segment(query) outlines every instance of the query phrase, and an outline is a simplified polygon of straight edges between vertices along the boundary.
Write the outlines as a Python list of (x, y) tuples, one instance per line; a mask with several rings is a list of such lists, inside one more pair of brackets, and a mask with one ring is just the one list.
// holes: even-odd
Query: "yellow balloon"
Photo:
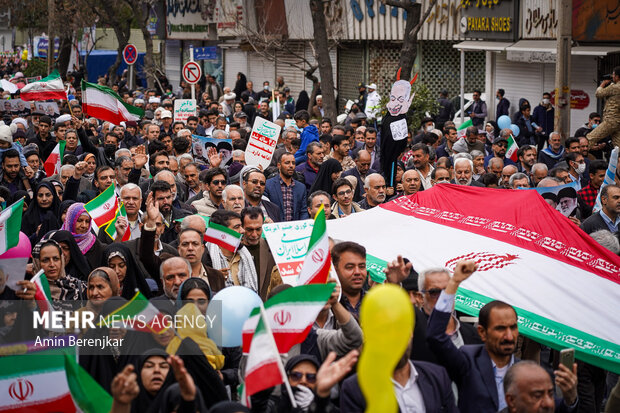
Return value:
[(391, 284), (385, 284), (372, 288), (364, 297), (360, 311), (360, 322), (364, 335), (364, 343), (357, 370), (359, 383), (367, 404), (366, 413), (389, 413), (398, 411), (398, 406), (391, 378), (398, 362), (402, 357), (406, 350), (412, 335), (414, 324), (414, 315), (413, 308), (408, 296), (402, 288)]
[(21, 59), (23, 60), (27, 60), (28, 56), (28, 51), (26, 48), (22, 53)]

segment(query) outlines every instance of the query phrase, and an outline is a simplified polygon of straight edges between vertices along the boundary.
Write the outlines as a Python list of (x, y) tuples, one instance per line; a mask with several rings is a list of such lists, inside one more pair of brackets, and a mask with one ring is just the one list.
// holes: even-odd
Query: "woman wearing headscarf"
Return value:
[(296, 105), (295, 110), (297, 112), (301, 110), (308, 110), (309, 105), (310, 101), (308, 94), (305, 90), (302, 90), (299, 95)]
[(99, 241), (91, 230), (91, 218), (85, 208), (83, 203), (75, 203), (68, 208), (64, 222), (61, 229), (69, 231), (74, 237), (78, 245), (80, 250), (86, 257), (91, 267), (94, 268), (98, 266), (103, 252), (103, 244)]
[(236, 95), (239, 100), (240, 98), (242, 93), (247, 90), (247, 79), (245, 75), (241, 72), (238, 72), (237, 76), (237, 80), (233, 91)]
[(309, 192), (310, 194), (318, 190), (322, 190), (328, 193), (328, 194), (332, 194), (332, 186), (335, 180), (339, 178), (341, 174), (343, 169), (341, 163), (337, 160), (333, 158), (329, 158), (322, 163), (317, 174), (316, 180), (311, 187)]
[(34, 274), (42, 269), (48, 281), (52, 300), (56, 309), (66, 308), (67, 309), (74, 309), (70, 301), (83, 300), (86, 296), (86, 284), (82, 281), (70, 275), (67, 275), (64, 270), (64, 258), (61, 247), (58, 242), (49, 239), (38, 242), (33, 249), (32, 253)]
[(81, 176), (91, 181), (94, 176), (94, 173), (97, 167), (96, 159), (93, 153), (88, 153), (84, 155), (83, 161), (87, 163), (86, 172)]
[(110, 268), (116, 273), (120, 284), (120, 296), (129, 300), (135, 295), (136, 288), (148, 299), (151, 295), (151, 291), (146, 281), (146, 276), (142, 271), (138, 265), (134, 255), (130, 252), (129, 248), (121, 243), (113, 243), (104, 248), (101, 264)]
[[(89, 312), (94, 315), (93, 319), (96, 319), (100, 313), (105, 302), (110, 298), (119, 294), (119, 282), (115, 272), (111, 269), (106, 267), (99, 267), (94, 270), (88, 275), (87, 284), (87, 296), (88, 300), (85, 306), (76, 311), (79, 313), (84, 312)], [(82, 334), (86, 333), (87, 330), (82, 330)], [(78, 319), (82, 319), (81, 315)]]
[(36, 188), (34, 192), (34, 197), (22, 218), (22, 230), (30, 239), (32, 244), (36, 244), (42, 235), (50, 231), (58, 228), (58, 213), (60, 202), (52, 183), (43, 180)]
[(65, 263), (65, 273), (86, 282), (91, 269), (91, 266), (86, 258), (82, 253), (73, 235), (69, 231), (63, 230), (58, 230), (47, 234), (44, 238), (53, 240), (58, 242), (62, 249)]

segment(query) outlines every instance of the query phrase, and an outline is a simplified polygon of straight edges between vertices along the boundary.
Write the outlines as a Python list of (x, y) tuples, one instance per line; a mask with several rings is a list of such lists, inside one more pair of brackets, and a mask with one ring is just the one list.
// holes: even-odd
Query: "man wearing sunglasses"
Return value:
[(486, 156), (484, 160), (484, 166), (486, 170), (490, 159), (497, 157), (503, 160), (504, 166), (509, 165), (517, 165), (514, 161), (509, 158), (506, 158), (505, 154), (506, 155), (508, 143), (508, 138), (511, 136), (512, 132), (510, 129), (504, 129), (500, 132), (500, 136), (496, 137), (493, 141), (491, 149), (492, 149), (492, 153)]
[(203, 198), (193, 201), (191, 205), (196, 209), (198, 213), (209, 217), (214, 212), (222, 205), (222, 192), (226, 186), (228, 177), (226, 171), (221, 168), (212, 168), (207, 171), (203, 177)]
[(266, 179), (264, 173), (255, 167), (250, 166), (244, 168), (241, 173), (242, 180), (241, 185), (243, 189), (245, 197), (245, 207), (253, 206), (261, 208), (265, 217), (265, 223), (281, 222), (280, 210), (278, 206), (264, 198), (263, 195), (265, 191)]

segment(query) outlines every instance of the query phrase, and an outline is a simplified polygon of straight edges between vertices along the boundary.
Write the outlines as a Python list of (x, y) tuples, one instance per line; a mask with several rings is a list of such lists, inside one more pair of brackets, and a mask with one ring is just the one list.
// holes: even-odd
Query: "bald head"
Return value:
[(534, 362), (526, 360), (516, 363), (507, 371), (503, 383), (506, 403), (508, 407), (508, 411), (515, 412), (527, 412), (550, 413), (554, 411), (555, 405), (553, 384), (549, 375), (541, 366)]
[(360, 150), (357, 157), (356, 162), (355, 160), (357, 167), (358, 171), (363, 175), (367, 173), (370, 168), (371, 164), (371, 154), (366, 150)]
[(206, 229), (206, 223), (204, 219), (199, 214), (196, 214), (185, 217), (182, 221), (181, 224), (181, 230), (189, 228), (193, 229), (203, 234), (205, 233)]
[(421, 177), (418, 171), (413, 169), (405, 171), (402, 177), (402, 182), (404, 195), (410, 195), (414, 194), (420, 190), (422, 184), (421, 181)]

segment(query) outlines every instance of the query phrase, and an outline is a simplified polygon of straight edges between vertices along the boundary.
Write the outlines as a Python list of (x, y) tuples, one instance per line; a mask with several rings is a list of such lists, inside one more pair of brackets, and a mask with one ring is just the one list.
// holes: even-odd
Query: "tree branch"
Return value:
[(416, 38), (424, 23), (430, 14), (432, 10), (437, 2), (437, 0), (431, 0), (427, 9), (421, 17), (418, 23), (407, 35), (409, 38), (414, 39)]

